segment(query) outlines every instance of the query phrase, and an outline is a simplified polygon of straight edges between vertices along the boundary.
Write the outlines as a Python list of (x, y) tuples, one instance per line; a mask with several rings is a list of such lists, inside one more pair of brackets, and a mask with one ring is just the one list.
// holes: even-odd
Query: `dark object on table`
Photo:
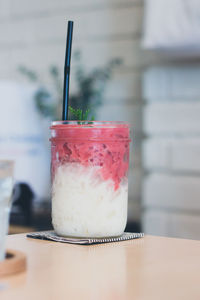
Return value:
[[(32, 223), (32, 218), (33, 208), (32, 210), (33, 205), (34, 193), (30, 186), (26, 183), (18, 183), (20, 184), (16, 184), (13, 191), (13, 212), (17, 211), (20, 212), (21, 212), (21, 216), (23, 225), (30, 226)], [(12, 220), (12, 214), (11, 216), (11, 222)]]
[(125, 230), (125, 232), (141, 232), (142, 229), (141, 226), (140, 222), (136, 221), (130, 221), (128, 220)]

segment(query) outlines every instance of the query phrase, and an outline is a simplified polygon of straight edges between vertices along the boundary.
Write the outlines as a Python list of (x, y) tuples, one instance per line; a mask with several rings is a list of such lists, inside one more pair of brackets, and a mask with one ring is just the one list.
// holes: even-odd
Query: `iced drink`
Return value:
[(57, 234), (64, 236), (83, 237), (98, 237), (117, 236), (122, 234), (126, 225), (127, 217), (128, 184), (129, 148), (129, 125), (122, 122), (95, 122), (62, 121), (58, 122), (53, 122), (51, 128), (51, 145), (52, 161), (51, 165), (52, 179), (52, 220), (53, 226)]

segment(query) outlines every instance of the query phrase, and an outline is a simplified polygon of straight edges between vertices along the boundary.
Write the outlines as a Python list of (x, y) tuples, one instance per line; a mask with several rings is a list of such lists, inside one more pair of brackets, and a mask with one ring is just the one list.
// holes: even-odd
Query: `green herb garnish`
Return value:
[[(80, 108), (76, 109), (75, 109), (70, 106), (69, 107), (70, 114), (71, 114), (73, 119), (76, 120), (84, 120), (84, 121), (88, 119), (88, 114), (89, 116), (90, 109), (85, 110), (85, 112), (81, 109)], [(92, 116), (90, 120), (90, 121), (94, 121), (94, 116)]]

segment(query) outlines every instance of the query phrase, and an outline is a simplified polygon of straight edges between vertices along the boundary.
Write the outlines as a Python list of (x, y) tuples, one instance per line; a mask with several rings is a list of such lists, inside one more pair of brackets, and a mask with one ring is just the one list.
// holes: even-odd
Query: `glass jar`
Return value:
[(52, 221), (54, 229), (58, 235), (64, 236), (81, 237), (105, 237), (118, 236), (122, 234), (125, 228), (127, 220), (128, 184), (129, 151), (130, 133), (129, 125), (124, 122), (72, 121), (57, 121), (52, 123), (51, 130), (51, 164), (52, 186)]
[(11, 206), (11, 197), (13, 185), (13, 179), (14, 161), (6, 160), (0, 160), (0, 261), (4, 259), (5, 257), (5, 248), (6, 236), (8, 232), (9, 220), (9, 214)]

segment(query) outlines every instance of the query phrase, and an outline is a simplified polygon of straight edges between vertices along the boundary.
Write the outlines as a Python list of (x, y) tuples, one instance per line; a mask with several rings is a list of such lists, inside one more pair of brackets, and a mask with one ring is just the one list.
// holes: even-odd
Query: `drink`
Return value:
[(8, 230), (9, 218), (10, 207), (11, 203), (10, 204), (13, 181), (12, 177), (13, 173), (13, 162), (11, 161), (6, 161), (0, 160), (0, 261), (4, 259), (5, 255), (5, 238), (7, 234)]
[(67, 121), (62, 122), (53, 122), (51, 129), (52, 135), (51, 141), (52, 145), (52, 218), (53, 226), (57, 234), (65, 236), (84, 237), (96, 237), (117, 236), (122, 234), (126, 226), (127, 218), (128, 182), (127, 176), (129, 161), (129, 127), (126, 123), (120, 122), (87, 122)]

